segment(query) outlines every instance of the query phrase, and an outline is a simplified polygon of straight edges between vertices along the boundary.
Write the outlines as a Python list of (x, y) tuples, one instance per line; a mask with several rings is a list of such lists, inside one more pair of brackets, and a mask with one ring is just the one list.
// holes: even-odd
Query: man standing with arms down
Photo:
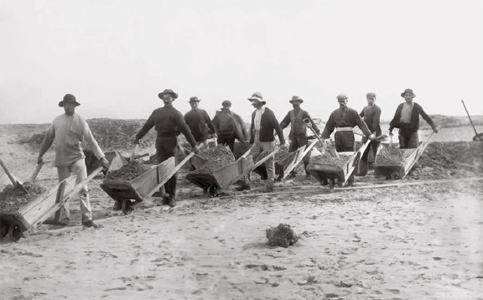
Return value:
[(353, 131), (354, 126), (358, 126), (366, 136), (372, 139), (374, 136), (369, 130), (367, 126), (357, 112), (357, 111), (347, 106), (348, 98), (344, 93), (337, 96), (339, 106), (340, 107), (332, 112), (326, 124), (321, 136), (323, 140), (328, 139), (333, 131), (336, 130), (334, 137), (336, 150), (338, 152), (350, 151), (355, 152), (355, 139)]
[(389, 133), (392, 137), (392, 132), (393, 128), (399, 128), (399, 132), (398, 134), (400, 149), (417, 148), (419, 144), (418, 130), (419, 128), (419, 116), (421, 115), (426, 122), (430, 125), (436, 134), (439, 130), (430, 117), (426, 114), (421, 106), (417, 103), (412, 102), (415, 95), (412, 89), (406, 89), (401, 95), (405, 100), (405, 102), (400, 104), (397, 109), (393, 119), (390, 123)]
[(187, 113), (185, 114), (184, 119), (186, 123), (190, 129), (193, 136), (197, 144), (207, 145), (207, 140), (209, 137), (209, 133), (208, 129), (213, 133), (215, 133), (215, 129), (213, 124), (209, 116), (205, 110), (199, 109), (198, 105), (201, 100), (196, 97), (191, 97), (189, 103), (192, 109)]
[(248, 133), (245, 129), (244, 123), (241, 117), (230, 110), (231, 106), (231, 102), (228, 100), (224, 100), (222, 103), (222, 107), (221, 111), (217, 111), (215, 116), (213, 120), (213, 124), (215, 129), (218, 136), (217, 140), (217, 144), (228, 145), (231, 151), (234, 152), (235, 139), (238, 139), (240, 142), (248, 144)]
[[(251, 127), (250, 131), (251, 135), (250, 142), (252, 144), (251, 153), (254, 161), (256, 161), (262, 152), (269, 154), (275, 150), (275, 143), (274, 130), (277, 134), (282, 148), (287, 147), (283, 134), (283, 132), (272, 110), (264, 106), (266, 104), (261, 93), (256, 92), (248, 99), (256, 110), (252, 114)], [(273, 156), (265, 162), (267, 173), (267, 179), (265, 180), (266, 192), (272, 192), (274, 187), (275, 169), (274, 159)]]
[[(300, 108), (301, 103), (303, 103), (303, 99), (302, 99), (297, 96), (293, 96), (289, 102), (292, 103), (294, 109), (288, 112), (288, 113), (285, 117), (280, 124), (282, 129), (286, 128), (291, 123), (291, 129), (289, 134), (289, 138), (291, 141), (289, 148), (289, 152), (295, 151), (300, 147), (308, 145), (307, 127), (304, 123), (303, 119), (309, 119), (317, 135), (321, 134), (317, 126), (310, 117), (308, 112)], [(303, 160), (306, 175), (308, 178), (311, 174), (307, 172), (307, 167), (309, 163), (310, 157), (310, 153), (307, 153)], [(291, 173), (295, 176), (295, 170)]]
[[(177, 135), (181, 132), (186, 138), (190, 144), (194, 152), (197, 153), (196, 144), (194, 138), (181, 113), (173, 107), (173, 102), (179, 95), (170, 89), (165, 89), (164, 91), (158, 94), (158, 97), (163, 100), (164, 106), (153, 111), (148, 119), (136, 136), (134, 144), (139, 144), (139, 140), (142, 139), (153, 126), (157, 132), (156, 147), (158, 162), (159, 164), (171, 157), (175, 157), (176, 164), (178, 163), (177, 159), (178, 149)], [(176, 196), (177, 174), (169, 179), (165, 185), (166, 194), (169, 194), (168, 201), (169, 206), (173, 207), (176, 206)]]
[[(81, 104), (76, 101), (75, 95), (70, 94), (66, 94), (63, 99), (58, 105), (64, 108), (65, 114), (56, 117), (50, 126), (40, 148), (38, 159), (38, 164), (43, 162), (43, 156), (55, 141), (55, 163), (58, 173), (59, 182), (69, 177), (71, 174), (76, 176), (76, 185), (87, 178), (87, 170), (85, 162), (85, 156), (82, 149), (82, 142), (86, 140), (96, 157), (101, 160), (104, 169), (109, 168), (109, 163), (93, 136), (89, 126), (81, 116), (75, 113), (75, 108)], [(82, 224), (87, 227), (99, 228), (92, 220), (92, 211), (90, 205), (88, 190), (86, 185), (79, 192), (81, 215), (82, 213)], [(61, 214), (64, 214), (68, 219), (70, 216), (67, 204), (61, 210)]]
[[(368, 105), (364, 107), (360, 114), (366, 124), (368, 128), (371, 133), (375, 133), (376, 136), (381, 136), (382, 132), (380, 125), (380, 121), (381, 111), (380, 107), (375, 104), (376, 98), (376, 94), (372, 92), (366, 93), (366, 98)], [(358, 175), (363, 176), (367, 175), (368, 168), (368, 164), (367, 162), (369, 153), (371, 148), (375, 160), (377, 152), (380, 145), (380, 141), (372, 140), (362, 155), (361, 160), (358, 167)], [(367, 141), (367, 137), (362, 137), (362, 143), (365, 143)]]

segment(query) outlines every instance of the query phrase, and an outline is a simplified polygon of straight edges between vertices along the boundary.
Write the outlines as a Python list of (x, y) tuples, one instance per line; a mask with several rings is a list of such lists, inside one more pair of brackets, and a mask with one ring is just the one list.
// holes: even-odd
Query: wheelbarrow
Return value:
[(197, 172), (196, 170), (187, 174), (186, 179), (200, 187), (213, 198), (219, 195), (221, 191), (226, 190), (229, 186), (245, 176), (252, 171), (279, 152), (281, 148), (276, 148), (276, 149), (255, 163), (253, 162), (253, 158), (250, 154), (250, 149), (236, 161), (216, 170), (206, 173)]
[(149, 170), (134, 179), (121, 181), (105, 179), (100, 186), (113, 200), (121, 202), (121, 209), (124, 214), (130, 214), (138, 204), (155, 193), (161, 187), (186, 163), (187, 163), (194, 154), (192, 151), (177, 165), (175, 165), (175, 158), (171, 157), (159, 164), (154, 166)]
[(407, 176), (407, 175), (422, 155), (433, 136), (436, 132), (432, 132), (428, 138), (416, 148), (412, 149), (402, 149), (392, 148), (392, 142), (388, 145), (381, 144), (381, 148), (379, 151), (374, 163), (375, 174), (382, 175), (387, 179), (402, 179)]
[(332, 157), (326, 154), (322, 155), (312, 156), (306, 170), (322, 184), (326, 184), (328, 182), (330, 190), (334, 188), (336, 183), (340, 187), (347, 186), (349, 178), (356, 172), (358, 164), (363, 153), (371, 141), (369, 139), (356, 151), (338, 152), (338, 157)]
[(75, 183), (75, 176), (71, 176), (59, 183), (49, 190), (39, 195), (24, 205), (15, 210), (10, 210), (0, 211), (0, 237), (4, 237), (8, 234), (9, 238), (13, 241), (18, 241), (21, 237), (26, 238), (45, 221), (60, 209), (68, 201), (73, 197), (91, 180), (104, 168), (99, 167), (85, 179), (77, 185)]

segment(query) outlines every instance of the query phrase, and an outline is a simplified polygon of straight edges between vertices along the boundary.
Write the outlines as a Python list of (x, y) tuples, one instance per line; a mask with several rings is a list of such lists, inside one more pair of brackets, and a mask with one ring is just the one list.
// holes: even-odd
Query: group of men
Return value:
[[(251, 151), (254, 161), (263, 153), (273, 152), (276, 146), (274, 131), (278, 137), (281, 148), (287, 149), (287, 145), (283, 133), (284, 128), (291, 126), (289, 137), (291, 141), (289, 151), (293, 151), (308, 144), (307, 127), (303, 120), (308, 120), (316, 134), (320, 136), (324, 144), (335, 129), (334, 137), (336, 151), (356, 151), (353, 129), (357, 125), (364, 133), (363, 142), (371, 138), (371, 143), (362, 156), (358, 171), (359, 175), (367, 175), (367, 158), (371, 147), (375, 157), (380, 143), (374, 138), (382, 133), (380, 122), (381, 109), (375, 104), (376, 94), (371, 92), (366, 94), (367, 104), (360, 113), (347, 106), (348, 98), (344, 93), (337, 96), (339, 107), (331, 113), (325, 127), (321, 133), (307, 111), (300, 109), (304, 99), (294, 95), (289, 101), (293, 107), (279, 124), (273, 110), (268, 108), (262, 94), (257, 92), (248, 98), (255, 110), (251, 116), (251, 125), (248, 132), (245, 127), (242, 118), (230, 110), (232, 103), (228, 100), (223, 101), (221, 111), (217, 111), (213, 121), (206, 112), (198, 107), (200, 100), (197, 96), (189, 99), (192, 110), (183, 116), (172, 104), (178, 97), (177, 93), (170, 89), (166, 89), (157, 95), (163, 102), (164, 106), (154, 110), (136, 136), (133, 144), (138, 144), (153, 126), (157, 132), (156, 149), (158, 164), (171, 157), (178, 158), (178, 135), (182, 133), (190, 145), (193, 152), (198, 153), (197, 145), (205, 145), (210, 135), (216, 136), (218, 144), (227, 145), (234, 152), (235, 139), (251, 146)], [(109, 168), (109, 163), (93, 136), (86, 121), (75, 112), (75, 108), (80, 105), (73, 94), (66, 94), (58, 105), (64, 108), (65, 113), (55, 118), (48, 130), (40, 149), (38, 163), (42, 163), (42, 157), (55, 141), (55, 164), (60, 182), (71, 175), (77, 175), (76, 184), (88, 177), (81, 143), (86, 140), (96, 157), (101, 161), (105, 169)], [(436, 133), (438, 129), (419, 104), (412, 102), (415, 95), (411, 89), (406, 89), (401, 95), (406, 101), (398, 106), (389, 128), (390, 136), (394, 128), (399, 128), (399, 140), (400, 148), (416, 148), (419, 143), (417, 132), (419, 128), (419, 116), (426, 120)], [(83, 225), (89, 227), (98, 227), (92, 220), (92, 211), (90, 207), (88, 191), (86, 185), (79, 193)], [(165, 202), (172, 207), (176, 206), (176, 193), (177, 175), (175, 174), (164, 186)], [(267, 175), (264, 179), (267, 193), (273, 191), (275, 174), (274, 157), (265, 161)], [(250, 177), (248, 175), (242, 188), (250, 188)], [(302, 160), (306, 169), (309, 162), (309, 154)]]

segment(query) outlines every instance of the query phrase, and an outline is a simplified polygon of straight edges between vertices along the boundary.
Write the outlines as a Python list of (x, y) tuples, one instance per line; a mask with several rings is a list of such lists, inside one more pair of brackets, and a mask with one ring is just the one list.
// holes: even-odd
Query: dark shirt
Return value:
[(403, 107), (405, 103), (401, 103), (397, 108), (393, 119), (390, 123), (389, 131), (393, 131), (393, 128), (397, 128), (401, 129), (405, 131), (417, 131), (419, 128), (419, 116), (421, 115), (426, 122), (431, 126), (433, 130), (437, 127), (436, 126), (430, 117), (426, 114), (421, 106), (417, 103), (413, 103), (413, 108), (411, 114), (411, 119), (410, 123), (403, 123), (400, 121), (401, 117), (401, 112)]
[(291, 123), (291, 129), (289, 135), (291, 139), (296, 135), (306, 135), (307, 127), (304, 123), (302, 119), (308, 118), (311, 123), (312, 127), (318, 136), (320, 133), (320, 131), (316, 124), (313, 121), (307, 111), (300, 109), (297, 115), (295, 113), (295, 109), (290, 111), (289, 111), (280, 124), (282, 129), (286, 128)]
[(376, 132), (377, 137), (378, 136), (382, 134), (382, 130), (380, 126), (380, 121), (381, 109), (375, 104), (372, 106), (368, 106), (364, 107), (360, 114), (366, 124), (368, 128), (371, 132)]
[(184, 119), (196, 141), (197, 142), (204, 142), (209, 136), (208, 127), (212, 133), (216, 132), (214, 126), (210, 118), (205, 110), (199, 109), (193, 109), (184, 115)]
[[(265, 110), (261, 117), (260, 128), (260, 142), (271, 142), (275, 140), (274, 135), (274, 129), (279, 137), (280, 144), (285, 144), (285, 140), (283, 134), (283, 132), (273, 112), (269, 108), (265, 108)], [(256, 112), (255, 110), (252, 114), (251, 130), (250, 128), (251, 136), (250, 141), (253, 145), (255, 133), (254, 121)]]
[(182, 114), (172, 106), (168, 106), (166, 107), (162, 107), (154, 110), (144, 125), (141, 129), (136, 136), (137, 139), (142, 139), (149, 130), (154, 126), (158, 137), (175, 137), (181, 132), (185, 136), (187, 140), (193, 148), (197, 145), (192, 134), (189, 128), (185, 122)]
[(353, 127), (358, 126), (366, 136), (369, 136), (371, 133), (368, 128), (364, 121), (360, 117), (356, 110), (348, 107), (341, 107), (336, 110), (332, 112), (326, 124), (322, 134), (322, 138), (328, 139), (336, 127)]

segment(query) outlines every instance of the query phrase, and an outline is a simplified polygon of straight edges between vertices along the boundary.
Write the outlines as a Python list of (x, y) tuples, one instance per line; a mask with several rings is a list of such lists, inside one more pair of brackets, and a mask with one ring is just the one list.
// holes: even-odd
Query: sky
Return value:
[(471, 115), (483, 115), (483, 1), (409, 1), (387, 0), (383, 1), (235, 0), (206, 1), (160, 0), (1, 0), (0, 5), (0, 124), (32, 124), (49, 123), (64, 110), (57, 105), (66, 93), (74, 94), (81, 105), (75, 111), (85, 118), (147, 119), (153, 110), (163, 105), (157, 94), (166, 88), (174, 89), (180, 96), (173, 104), (183, 114), (189, 111), (189, 96), (201, 97), (200, 107), (213, 117), (224, 99), (232, 100), (232, 110), (249, 122), (253, 108), (247, 98), (260, 91), (280, 122), (292, 107), (289, 101), (294, 94), (305, 100), (302, 106), (313, 117), (327, 120), (331, 112), (338, 107), (336, 96), (342, 92), (349, 96), (349, 106), (359, 111), (366, 105), (365, 93), (375, 91), (383, 120), (391, 120), (398, 104), (404, 101), (400, 94), (407, 88), (412, 88), (416, 94), (414, 101), (419, 103), (428, 114), (464, 116), (463, 99)]

